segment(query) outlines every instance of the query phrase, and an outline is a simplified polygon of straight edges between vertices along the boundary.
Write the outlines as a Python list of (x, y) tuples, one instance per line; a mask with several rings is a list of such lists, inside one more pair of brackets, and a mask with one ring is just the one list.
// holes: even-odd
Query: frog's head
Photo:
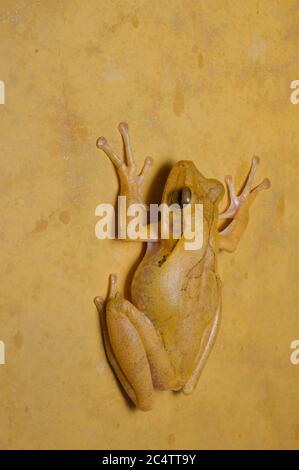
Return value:
[(184, 204), (195, 203), (204, 205), (204, 209), (209, 210), (213, 206), (218, 205), (224, 193), (224, 188), (221, 182), (215, 179), (205, 178), (198, 170), (192, 161), (186, 160), (181, 160), (176, 163), (170, 172), (163, 192), (162, 203), (171, 204), (178, 203), (182, 208)]

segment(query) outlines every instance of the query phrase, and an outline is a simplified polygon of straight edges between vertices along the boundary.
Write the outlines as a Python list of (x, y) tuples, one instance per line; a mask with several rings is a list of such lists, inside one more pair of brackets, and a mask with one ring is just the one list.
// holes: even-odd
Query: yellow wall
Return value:
[[(298, 127), (299, 107), (290, 103), (290, 82), (299, 78), (298, 34), (299, 2), (291, 0), (197, 0), (110, 0), (42, 0), (0, 0), (0, 78), (6, 85), (6, 104), (0, 106), (1, 182), (0, 338), (6, 345), (6, 365), (0, 365), (0, 448), (299, 448), (299, 367), (290, 364), (290, 342), (299, 338), (298, 295), (298, 246)], [(103, 133), (120, 152), (120, 141), (116, 126), (120, 120), (128, 120), (139, 165), (147, 154), (155, 157), (155, 165), (145, 188), (151, 202), (158, 202), (156, 192), (162, 190), (166, 165), (183, 158), (192, 159), (205, 175), (220, 178), (231, 172), (239, 186), (244, 180), (252, 154), (262, 157), (258, 178), (270, 177), (273, 189), (262, 194), (256, 202), (248, 230), (235, 255), (221, 255), (220, 268), (223, 285), (223, 321), (219, 337), (198, 387), (192, 396), (157, 391), (154, 410), (146, 414), (129, 407), (105, 358), (93, 296), (106, 294), (108, 273), (118, 272), (122, 289), (142, 249), (139, 244), (97, 240), (94, 233), (96, 204), (116, 201), (117, 178), (110, 162), (95, 146), (95, 139)]]

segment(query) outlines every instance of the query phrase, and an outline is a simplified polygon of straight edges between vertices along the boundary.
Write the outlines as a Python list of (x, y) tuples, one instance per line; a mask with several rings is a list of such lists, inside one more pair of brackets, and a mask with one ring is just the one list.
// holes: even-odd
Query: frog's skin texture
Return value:
[[(222, 183), (214, 179), (205, 178), (191, 161), (183, 160), (176, 163), (168, 176), (162, 199), (166, 203), (173, 202), (173, 196), (179, 194), (182, 198), (182, 188), (191, 197), (190, 204), (203, 203), (203, 247), (198, 250), (185, 250), (183, 236), (178, 240), (161, 240), (147, 243), (147, 251), (136, 271), (131, 285), (132, 303), (117, 290), (117, 275), (110, 274), (110, 291), (106, 304), (101, 297), (96, 297), (95, 303), (100, 314), (106, 352), (109, 361), (130, 399), (142, 410), (148, 410), (152, 407), (154, 389), (167, 390), (181, 390), (187, 394), (191, 393), (195, 387), (215, 341), (220, 322), (221, 308), (221, 285), (217, 270), (217, 257), (221, 250), (233, 252), (242, 236), (248, 223), (250, 207), (260, 190), (268, 188), (270, 184), (268, 178), (253, 189), (253, 182), (259, 159), (254, 156), (248, 177), (240, 195), (236, 196), (231, 177), (225, 177), (231, 203), (228, 209), (220, 215), (218, 209), (224, 190)], [(146, 157), (142, 171), (138, 174), (130, 143), (127, 123), (120, 123), (119, 129), (124, 145), (125, 160), (120, 159), (112, 150), (105, 138), (100, 137), (96, 145), (105, 152), (115, 166), (120, 182), (120, 195), (126, 195), (128, 203), (143, 203), (140, 188), (153, 160)], [(226, 222), (224, 230), (218, 228), (222, 221)]]

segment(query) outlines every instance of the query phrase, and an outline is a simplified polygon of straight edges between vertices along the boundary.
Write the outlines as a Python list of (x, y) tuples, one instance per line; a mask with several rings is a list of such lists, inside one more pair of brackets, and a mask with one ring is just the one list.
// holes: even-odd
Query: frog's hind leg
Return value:
[(217, 333), (218, 333), (221, 319), (221, 301), (211, 326), (207, 328), (205, 332), (201, 342), (200, 349), (197, 362), (194, 370), (192, 374), (187, 382), (182, 389), (185, 394), (191, 394), (195, 388), (212, 349), (216, 339)]
[[(153, 400), (153, 387), (163, 389), (174, 389), (176, 384), (174, 373), (167, 353), (162, 342), (150, 320), (132, 304), (117, 292), (115, 275), (110, 275), (110, 293), (106, 308), (105, 324), (103, 328), (105, 345), (107, 356), (117, 376), (131, 399), (140, 409), (147, 410), (151, 408)], [(100, 301), (96, 299), (96, 306), (101, 305)]]
[(100, 315), (101, 328), (102, 330), (104, 344), (107, 357), (119, 380), (132, 402), (136, 403), (136, 395), (133, 389), (130, 385), (119, 366), (115, 357), (110, 343), (108, 331), (106, 322), (106, 318), (104, 300), (102, 297), (96, 297), (94, 300), (95, 304)]
[(247, 226), (249, 219), (249, 210), (258, 193), (262, 190), (270, 188), (270, 181), (266, 178), (259, 184), (255, 187), (253, 187), (253, 182), (259, 162), (259, 157), (253, 157), (250, 171), (243, 189), (237, 197), (231, 177), (227, 175), (226, 179), (230, 200), (230, 204), (227, 210), (219, 215), (219, 219), (231, 220), (225, 228), (220, 230), (219, 235), (220, 249), (231, 252), (234, 252)]

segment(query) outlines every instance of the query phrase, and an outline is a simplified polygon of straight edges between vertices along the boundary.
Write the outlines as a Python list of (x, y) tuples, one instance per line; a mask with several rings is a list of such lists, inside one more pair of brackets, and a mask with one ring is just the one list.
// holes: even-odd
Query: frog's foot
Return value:
[(270, 183), (269, 179), (265, 178), (260, 184), (253, 188), (252, 189), (254, 177), (256, 173), (259, 162), (259, 157), (254, 156), (252, 160), (252, 165), (245, 184), (243, 189), (237, 197), (235, 190), (232, 180), (232, 176), (227, 176), (225, 179), (227, 186), (230, 200), (230, 204), (227, 210), (220, 214), (219, 215), (219, 219), (232, 219), (237, 213), (240, 207), (247, 199), (251, 202), (256, 196), (258, 192), (264, 189), (268, 189), (270, 187)]
[(249, 218), (249, 210), (252, 203), (260, 191), (264, 189), (268, 189), (270, 186), (270, 181), (266, 178), (258, 185), (252, 188), (254, 178), (259, 161), (259, 157), (254, 157), (252, 161), (252, 165), (244, 187), (239, 196), (236, 195), (232, 182), (231, 177), (227, 177), (226, 180), (230, 197), (230, 207), (218, 217), (221, 219), (231, 219), (228, 225), (223, 228), (220, 228), (220, 249), (232, 252), (235, 250), (247, 226)]
[[(142, 410), (147, 410), (151, 408), (153, 400), (153, 388), (170, 389), (175, 387), (174, 373), (167, 353), (159, 336), (150, 320), (140, 311), (117, 291), (117, 280), (116, 275), (110, 275), (110, 281), (109, 294), (106, 309), (106, 316), (104, 324), (102, 324), (106, 353), (109, 361), (117, 376), (131, 400)], [(102, 300), (95, 299), (98, 310), (102, 309)]]
[(114, 165), (118, 174), (121, 188), (120, 193), (128, 198), (128, 203), (143, 203), (140, 192), (140, 188), (150, 167), (152, 166), (153, 160), (151, 157), (146, 157), (144, 163), (143, 167), (140, 173), (137, 173), (135, 160), (131, 145), (127, 123), (121, 122), (118, 127), (120, 133), (122, 137), (124, 148), (124, 159), (119, 158), (117, 154), (113, 151), (105, 137), (100, 137), (97, 139), (96, 146), (100, 149), (104, 151)]

